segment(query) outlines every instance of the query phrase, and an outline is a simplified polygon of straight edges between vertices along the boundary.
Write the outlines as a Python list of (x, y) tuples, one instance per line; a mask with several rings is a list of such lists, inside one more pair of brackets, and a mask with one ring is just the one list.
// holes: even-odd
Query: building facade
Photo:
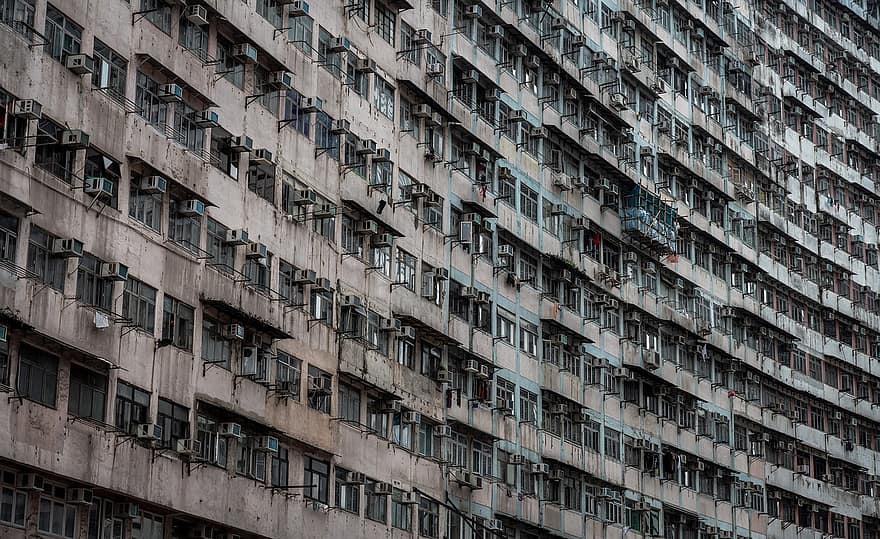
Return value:
[(669, 539), (880, 538), (880, 275), (878, 266), (880, 45), (876, 2), (847, 1), (514, 0), (0, 0), (0, 317), (0, 537), (119, 539), (249, 538), (582, 538), (663, 537)]

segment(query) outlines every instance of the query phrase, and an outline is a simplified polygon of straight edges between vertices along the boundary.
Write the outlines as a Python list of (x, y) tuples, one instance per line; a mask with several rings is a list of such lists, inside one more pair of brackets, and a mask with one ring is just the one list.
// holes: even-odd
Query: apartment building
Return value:
[(0, 0), (0, 332), (0, 536), (106, 539), (404, 538), (497, 539), (662, 537), (667, 539), (880, 538), (880, 269), (878, 265), (880, 62), (880, 15), (876, 1), (584, 0)]

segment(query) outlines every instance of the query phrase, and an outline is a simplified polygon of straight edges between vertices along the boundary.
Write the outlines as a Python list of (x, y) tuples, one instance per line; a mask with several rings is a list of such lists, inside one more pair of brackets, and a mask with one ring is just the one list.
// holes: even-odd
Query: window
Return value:
[(76, 416), (103, 422), (105, 417), (105, 405), (107, 393), (107, 376), (73, 364), (70, 372), (69, 413)]
[(416, 258), (398, 247), (396, 261), (396, 277), (395, 282), (400, 283), (409, 290), (415, 291), (416, 273)]
[(124, 382), (120, 380), (117, 383), (117, 393), (115, 403), (115, 426), (127, 433), (134, 434), (138, 426), (147, 423), (150, 403), (150, 393)]
[(227, 233), (229, 229), (217, 221), (209, 217), (207, 220), (207, 237), (206, 252), (212, 257), (210, 264), (214, 267), (225, 271), (229, 271), (233, 269), (234, 257), (234, 246), (227, 242)]
[(289, 481), (289, 449), (283, 446), (279, 446), (278, 452), (274, 454), (270, 455), (270, 482), (272, 486), (279, 487), (284, 487), (290, 484)]
[(219, 366), (225, 369), (230, 369), (231, 354), (232, 354), (230, 341), (222, 335), (222, 325), (216, 321), (204, 316), (202, 324), (202, 336), (201, 357), (206, 363)]
[(47, 484), (43, 494), (39, 498), (38, 530), (47, 534), (68, 538), (74, 538), (77, 532), (78, 522), (77, 508), (75, 505), (66, 503), (66, 489), (57, 485)]
[(245, 65), (241, 62), (232, 54), (233, 44), (218, 35), (217, 44), (217, 67), (216, 65), (217, 74), (222, 74), (225, 79), (240, 89), (244, 88)]
[(537, 394), (522, 388), (520, 390), (520, 421), (523, 422), (536, 423), (537, 419)]
[[(24, 491), (15, 490), (15, 482), (16, 474), (5, 470), (0, 470), (0, 523), (17, 527), (24, 527), (27, 510), (28, 493)], [(0, 7), (2, 7), (2, 0), (0, 0)]]
[(53, 255), (54, 242), (57, 238), (35, 225), (31, 225), (28, 253), (27, 269), (38, 277), (40, 281), (57, 290), (62, 291), (66, 274), (66, 258)]
[(201, 217), (198, 215), (190, 215), (180, 211), (185, 202), (172, 199), (169, 210), (169, 220), (168, 237), (182, 247), (190, 251), (197, 251), (200, 243), (201, 227)]
[(173, 345), (187, 351), (192, 351), (193, 338), (194, 308), (170, 296), (164, 296), (163, 311), (162, 339), (168, 341)]
[(305, 498), (322, 503), (328, 504), (328, 488), (329, 466), (327, 462), (316, 459), (310, 456), (305, 456), (304, 473), (304, 484), (313, 486), (310, 488), (306, 488), (304, 492)]
[(162, 194), (158, 193), (149, 193), (141, 190), (142, 180), (142, 176), (133, 174), (130, 190), (129, 199), (129, 216), (133, 218), (137, 221), (156, 231), (160, 231), (160, 227), (162, 212)]
[(403, 503), (404, 495), (404, 491), (394, 488), (392, 491), (392, 497), (391, 504), (392, 508), (391, 513), (391, 521), (393, 527), (404, 530), (411, 530), (411, 506)]
[(267, 453), (257, 450), (256, 445), (257, 436), (251, 433), (242, 433), (245, 435), (237, 441), (238, 450), (238, 455), (236, 461), (236, 473), (252, 478), (258, 481), (265, 481), (266, 471), (266, 457)]
[(303, 287), (294, 282), (294, 274), (297, 270), (294, 266), (283, 260), (279, 260), (279, 283), (278, 287), (280, 296), (285, 300), (289, 306), (296, 306), (300, 307), (304, 305), (303, 294)]
[(296, 358), (285, 352), (279, 350), (275, 359), (276, 363), (275, 380), (276, 383), (283, 382), (290, 382), (287, 396), (295, 401), (299, 401), (300, 386), (302, 385), (302, 360)]
[(167, 106), (159, 97), (159, 90), (160, 84), (149, 76), (138, 70), (136, 81), (136, 89), (135, 102), (139, 110), (139, 114), (150, 124), (156, 126), (164, 126), (167, 120)]
[(416, 65), (420, 65), (421, 59), (421, 48), (415, 44), (415, 29), (405, 22), (401, 21), (400, 28), (400, 53), (403, 60)]
[(264, 291), (270, 290), (270, 281), (272, 256), (270, 252), (266, 258), (246, 258), (242, 274), (249, 279), (248, 285)]
[(419, 454), (431, 458), (436, 458), (440, 456), (441, 441), (440, 437), (435, 434), (434, 429), (435, 425), (423, 420), (417, 428), (418, 432), (418, 445), (417, 450)]
[(369, 95), (369, 73), (357, 69), (357, 65), (358, 57), (353, 54), (348, 54), (346, 64), (346, 83), (352, 91), (364, 99), (367, 99)]
[(309, 389), (308, 396), (309, 407), (329, 415), (331, 408), (331, 393), (328, 391), (318, 390), (314, 387), (316, 383), (315, 380), (324, 379), (325, 387), (332, 387), (332, 376), (328, 373), (310, 364), (308, 372)]
[(262, 198), (266, 199), (270, 204), (274, 204), (275, 196), (275, 165), (261, 165), (253, 162), (249, 167), (248, 172), (248, 188)]
[(83, 174), (85, 178), (101, 178), (105, 180), (109, 180), (112, 184), (112, 194), (106, 204), (113, 208), (117, 208), (118, 204), (118, 195), (121, 173), (119, 164), (100, 152), (90, 147), (86, 153), (86, 160)]
[(520, 211), (522, 215), (533, 222), (537, 222), (538, 212), (538, 195), (536, 191), (524, 185), (521, 185), (520, 192)]
[(382, 402), (374, 398), (369, 398), (367, 402), (367, 427), (370, 432), (382, 438), (388, 437), (388, 414), (382, 411)]
[(435, 379), (440, 368), (441, 356), (441, 349), (426, 342), (422, 341), (421, 346), (421, 366), (420, 373), (430, 378)]
[(303, 110), (305, 97), (295, 90), (291, 89), (286, 92), (284, 102), (284, 121), (297, 131), (306, 137), (310, 137), (311, 114)]
[(145, 18), (166, 34), (170, 35), (172, 24), (172, 11), (171, 7), (166, 0), (141, 0), (141, 7), (140, 11), (147, 12)]
[(201, 451), (199, 456), (207, 463), (225, 467), (227, 463), (227, 455), (228, 447), (226, 438), (218, 435), (218, 422), (213, 419), (198, 414), (196, 427), (197, 431), (197, 438), (201, 444)]
[(341, 74), (341, 54), (337, 52), (330, 52), (330, 43), (333, 37), (329, 32), (322, 27), (320, 27), (318, 39), (318, 51), (319, 65), (329, 72), (333, 77), (340, 78)]
[(360, 424), (360, 390), (355, 387), (339, 381), (339, 393), (338, 414), (343, 420), (352, 422), (356, 424)]
[(0, 343), (0, 386), (8, 386), (9, 382), (10, 367), (9, 364), (9, 351), (8, 342), (4, 341)]
[(58, 367), (58, 357), (25, 344), (21, 344), (19, 351), (19, 369), (16, 389), (19, 394), (26, 398), (54, 408), (56, 401), (56, 391)]
[(256, 12), (276, 28), (281, 28), (283, 9), (282, 2), (278, 2), (278, 0), (256, 0)]
[(143, 282), (133, 278), (128, 278), (125, 283), (123, 295), (123, 302), (122, 313), (124, 317), (130, 319), (131, 323), (149, 333), (152, 334), (154, 330), (155, 320), (156, 296), (157, 290)]
[(439, 537), (439, 504), (435, 501), (430, 500), (425, 497), (420, 497), (418, 517), (419, 523), (419, 535), (426, 537), (430, 537), (435, 538)]
[(75, 161), (77, 151), (68, 146), (60, 144), (64, 128), (44, 116), (38, 122), (38, 135), (42, 141), (55, 141), (48, 143), (37, 145), (35, 149), (35, 159), (34, 164), (48, 173), (68, 183), (74, 175)]
[(378, 111), (390, 119), (394, 119), (394, 87), (376, 73), (374, 81), (373, 103)]
[(358, 17), (364, 21), (369, 23), (370, 7), (370, 0), (352, 0), (346, 8), (350, 10), (349, 13)]
[(396, 27), (395, 29), (396, 19), (396, 12), (377, 2), (376, 7), (376, 20), (375, 24), (378, 35), (392, 46), (395, 46)]
[(260, 105), (267, 109), (273, 116), (277, 116), (279, 112), (279, 108), (281, 92), (274, 88), (270, 83), (270, 71), (266, 68), (257, 64), (254, 68), (254, 92), (258, 94), (257, 101)]
[(201, 155), (204, 147), (204, 136), (205, 132), (203, 128), (196, 124), (195, 120), (199, 112), (192, 107), (185, 103), (177, 103), (176, 109), (173, 116), (174, 122), (172, 135), (174, 140), (178, 143), (187, 148), (194, 151), (197, 155)]
[(204, 27), (191, 21), (187, 18), (181, 16), (179, 26), (179, 43), (183, 48), (197, 57), (205, 64), (209, 64), (213, 62), (213, 58), (209, 58), (208, 53), (208, 33), (207, 26)]
[(45, 36), (46, 42), (43, 48), (52, 58), (60, 62), (64, 62), (67, 55), (80, 54), (82, 35), (82, 28), (52, 6), (48, 4), (46, 14)]
[(330, 116), (323, 112), (318, 112), (315, 116), (315, 141), (316, 149), (334, 160), (339, 160), (339, 135), (335, 134), (331, 132), (333, 120)]
[(34, 0), (0, 0), (0, 22), (9, 26), (19, 33), (31, 38), (33, 34), (33, 29), (35, 9)]
[(162, 428), (162, 441), (163, 447), (170, 448), (175, 448), (178, 440), (189, 438), (189, 410), (185, 407), (178, 405), (167, 399), (160, 398), (158, 402), (157, 423)]
[(333, 295), (333, 291), (321, 291), (312, 289), (310, 297), (310, 313), (311, 317), (327, 325), (332, 325), (332, 315)]
[(377, 482), (368, 478), (365, 485), (365, 516), (367, 519), (383, 523), (387, 523), (387, 496), (374, 494), (374, 488)]
[(395, 413), (392, 418), (391, 431), (391, 441), (396, 444), (406, 449), (412, 449), (413, 439), (412, 433), (413, 429), (412, 424), (404, 421), (403, 417), (405, 410), (400, 413)]
[(289, 41), (295, 45), (307, 55), (311, 58), (313, 47), (313, 20), (310, 16), (290, 17), (288, 37)]
[(110, 311), (112, 304), (112, 288), (113, 282), (100, 277), (101, 269), (103, 262), (87, 252), (80, 259), (77, 275), (77, 299), (84, 304), (106, 310)]
[(339, 467), (335, 467), (335, 506), (346, 511), (359, 514), (360, 504), (360, 486), (356, 484), (347, 483), (347, 476), (349, 471)]
[(18, 218), (0, 211), (0, 259), (15, 263), (16, 258), (16, 250), (18, 223)]
[(232, 148), (230, 144), (230, 138), (226, 136), (216, 129), (212, 129), (210, 145), (211, 164), (218, 169), (237, 181), (239, 176), (240, 153)]
[(99, 40), (95, 38), (93, 55), (94, 61), (94, 71), (92, 77), (93, 85), (105, 91), (116, 100), (121, 100), (125, 98), (127, 73), (127, 60)]

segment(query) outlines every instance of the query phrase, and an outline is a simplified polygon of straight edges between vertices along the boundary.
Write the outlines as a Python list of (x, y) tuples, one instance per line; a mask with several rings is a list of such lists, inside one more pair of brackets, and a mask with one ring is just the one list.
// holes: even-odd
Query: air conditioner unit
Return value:
[(432, 43), (432, 35), (430, 30), (422, 28), (416, 31), (414, 40), (414, 44), (420, 45), (424, 45)]
[(82, 257), (84, 248), (83, 242), (72, 238), (67, 238), (63, 239), (54, 239), (52, 247), (52, 255), (61, 258), (78, 257)]
[(386, 163), (391, 161), (391, 154), (389, 149), (385, 148), (382, 148), (377, 150), (375, 154), (372, 157), (372, 163)]
[(225, 438), (241, 438), (243, 434), (242, 433), (242, 427), (240, 424), (232, 422), (225, 422), (219, 424), (218, 429), (218, 436)]
[(462, 365), (462, 371), (470, 373), (475, 373), (479, 372), (479, 365), (478, 361), (474, 360), (465, 360)]
[(129, 269), (126, 265), (116, 262), (104, 263), (101, 266), (100, 278), (115, 281), (125, 281), (127, 278)]
[(417, 492), (404, 492), (402, 498), (401, 503), (405, 505), (416, 505), (420, 504), (421, 498), (420, 494)]
[(447, 268), (435, 268), (433, 273), (437, 280), (449, 280), (449, 273)]
[(388, 331), (399, 332), (403, 326), (400, 319), (390, 318), (382, 318), (380, 324), (380, 331)]
[(198, 26), (204, 26), (209, 24), (207, 9), (201, 5), (190, 5), (185, 8), (185, 16), (188, 21)]
[(608, 487), (602, 487), (599, 491), (597, 495), (598, 498), (609, 499), (616, 499), (619, 497), (619, 493), (613, 489)]
[(561, 84), (561, 77), (559, 73), (554, 71), (547, 74), (543, 82), (548, 85), (557, 86)]
[(346, 474), (345, 481), (347, 484), (358, 485), (362, 485), (366, 483), (366, 477), (364, 473), (360, 472), (351, 471)]
[(316, 279), (316, 273), (314, 270), (306, 269), (298, 269), (293, 272), (293, 284), (302, 285), (315, 283)]
[(376, 142), (371, 139), (363, 139), (356, 142), (355, 153), (360, 156), (371, 155), (375, 154), (377, 149)]
[(219, 126), (219, 117), (216, 112), (209, 110), (197, 111), (193, 116), (194, 122), (198, 127), (205, 129), (210, 128), (214, 128)]
[(503, 244), (498, 246), (497, 251), (497, 255), (499, 258), (504, 257), (512, 257), (514, 254), (514, 250), (512, 245), (507, 244)]
[(433, 62), (426, 65), (426, 74), (430, 76), (440, 76), (444, 74), (445, 68), (444, 64), (437, 62)]
[(403, 414), (403, 422), (407, 424), (417, 424), (415, 425), (421, 424), (421, 413), (413, 411), (408, 411)]
[(38, 101), (31, 99), (26, 99), (24, 100), (18, 100), (14, 101), (12, 109), (12, 114), (17, 117), (24, 118), (30, 120), (42, 118), (41, 112), (42, 106)]
[(94, 62), (92, 58), (84, 54), (75, 54), (69, 55), (65, 58), (65, 65), (69, 70), (78, 75), (84, 75), (93, 73), (94, 69)]
[(251, 43), (240, 43), (233, 46), (232, 55), (240, 61), (248, 63), (256, 63), (258, 55), (257, 49)]
[(525, 111), (521, 110), (510, 110), (508, 117), (508, 121), (512, 123), (518, 123), (526, 121), (526, 115)]
[(580, 97), (579, 93), (577, 89), (573, 87), (567, 87), (563, 92), (563, 98), (569, 100), (576, 100)]
[(277, 453), (279, 449), (279, 442), (278, 438), (271, 436), (261, 436), (256, 438), (254, 446), (254, 451), (269, 453)]
[(651, 87), (654, 92), (658, 94), (665, 94), (668, 90), (666, 81), (663, 79), (658, 77), (652, 81)]
[(539, 69), (541, 66), (541, 61), (539, 56), (535, 55), (530, 55), (527, 59), (525, 63), (526, 67), (533, 69)]
[(29, 491), (35, 491), (39, 492), (45, 490), (45, 478), (41, 475), (34, 473), (21, 473), (16, 475), (16, 485), (18, 489)]
[(244, 340), (245, 336), (245, 329), (243, 325), (239, 324), (227, 324), (222, 327), (221, 334), (223, 338), (231, 340)]
[(227, 245), (239, 246), (240, 245), (247, 245), (249, 242), (249, 236), (247, 231), (243, 229), (230, 229), (226, 231), (224, 243)]
[(324, 292), (328, 292), (332, 291), (332, 284), (330, 280), (326, 278), (319, 278), (315, 280), (313, 285), (313, 289), (317, 291)]
[(516, 466), (523, 465), (526, 461), (523, 455), (517, 454), (513, 454), (508, 456), (508, 464)]
[(70, 146), (74, 148), (79, 149), (88, 147), (90, 138), (88, 134), (81, 130), (64, 130), (61, 134), (60, 144), (64, 146)]
[(288, 15), (291, 17), (303, 17), (309, 15), (309, 4), (303, 0), (294, 0), (291, 2), (289, 2)]
[(88, 488), (69, 488), (67, 491), (67, 503), (74, 505), (80, 505), (89, 506), (93, 504), (94, 498), (93, 490)]
[(548, 475), (550, 471), (549, 464), (545, 463), (533, 463), (531, 469), (531, 473), (535, 475)]
[(643, 356), (644, 365), (648, 369), (655, 370), (660, 367), (660, 357), (658, 351), (649, 350), (645, 350)]
[(551, 409), (551, 413), (555, 415), (562, 415), (567, 414), (568, 410), (567, 404), (563, 403), (554, 403)]
[(528, 54), (528, 47), (524, 44), (518, 44), (513, 47), (512, 51), (511, 51), (514, 57), (526, 57)]
[(159, 101), (162, 101), (166, 103), (171, 103), (183, 101), (183, 88), (176, 84), (164, 84), (159, 87)]
[(387, 400), (382, 402), (378, 411), (385, 414), (396, 414), (400, 413), (402, 409), (401, 404), (399, 400)]
[(497, 102), (501, 100), (503, 92), (500, 88), (491, 88), (486, 90), (484, 94), (484, 99), (489, 102)]
[(549, 132), (547, 128), (543, 127), (532, 127), (529, 131), (530, 138), (544, 139), (549, 137)]
[(149, 424), (141, 424), (137, 426), (136, 436), (140, 441), (161, 442), (163, 435), (163, 430), (160, 425), (147, 423)]
[(433, 431), (433, 435), (444, 438), (451, 437), (452, 433), (452, 427), (446, 424), (443, 424), (434, 426)]
[(657, 273), (657, 269), (656, 262), (648, 261), (643, 264), (642, 268), (642, 272), (647, 275), (654, 275)]
[(625, 95), (621, 93), (615, 93), (610, 95), (610, 103), (613, 108), (620, 111), (626, 109), (627, 105)]
[(498, 519), (489, 519), (484, 521), (484, 528), (489, 531), (498, 532), (503, 532), (504, 530), (503, 522)]
[(372, 241), (372, 245), (375, 247), (389, 247), (393, 246), (394, 238), (393, 234), (386, 233), (373, 236)]
[(403, 326), (398, 329), (398, 338), (405, 339), (415, 340), (416, 336), (416, 329), (412, 326)]
[(323, 111), (323, 102), (321, 98), (315, 97), (310, 97), (304, 99), (300, 108), (301, 112), (308, 113), (317, 113)]
[(468, 84), (474, 84), (480, 81), (480, 75), (479, 71), (475, 69), (471, 69), (464, 72), (461, 79), (463, 83)]
[[(492, 377), (492, 372), (490, 368), (489, 370), (489, 365), (480, 365), (480, 369), (477, 373), (477, 378), (484, 380), (486, 380)], [(852, 420), (855, 421), (855, 419)]]
[(330, 132), (335, 135), (341, 135), (350, 134), (351, 130), (350, 122), (347, 120), (342, 119), (338, 120), (334, 120), (331, 125)]
[(293, 89), (293, 75), (291, 72), (280, 70), (282, 71), (275, 71), (270, 74), (269, 85), (276, 90), (289, 90)]
[(368, 219), (358, 223), (355, 229), (355, 233), (361, 235), (372, 235), (378, 233), (378, 223), (374, 220)]
[(268, 248), (266, 245), (259, 242), (252, 242), (247, 245), (246, 258), (268, 258)]
[(250, 137), (242, 135), (228, 137), (228, 142), (231, 151), (238, 153), (246, 153), (251, 151), (253, 147), (253, 141)]
[(381, 482), (373, 483), (372, 494), (376, 496), (389, 496), (392, 494), (393, 488), (392, 484), (388, 483)]
[(356, 63), (355, 70), (360, 73), (376, 73), (378, 67), (376, 61), (368, 58), (359, 58)]
[(505, 34), (504, 26), (500, 25), (491, 25), (487, 30), (487, 36), (491, 38), (496, 39), (503, 38)]
[(342, 37), (335, 37), (330, 40), (327, 47), (327, 51), (331, 53), (341, 53), (350, 50), (350, 42), (348, 38)]
[(267, 149), (261, 148), (253, 151), (250, 156), (250, 160), (251, 164), (264, 165), (272, 165), (274, 164), (272, 152)]
[(90, 195), (94, 195), (99, 198), (107, 199), (113, 197), (115, 185), (110, 179), (99, 177), (86, 177), (84, 180), (83, 192)]
[(201, 441), (194, 439), (178, 439), (175, 449), (177, 453), (184, 456), (193, 456), (199, 454), (201, 451)]

